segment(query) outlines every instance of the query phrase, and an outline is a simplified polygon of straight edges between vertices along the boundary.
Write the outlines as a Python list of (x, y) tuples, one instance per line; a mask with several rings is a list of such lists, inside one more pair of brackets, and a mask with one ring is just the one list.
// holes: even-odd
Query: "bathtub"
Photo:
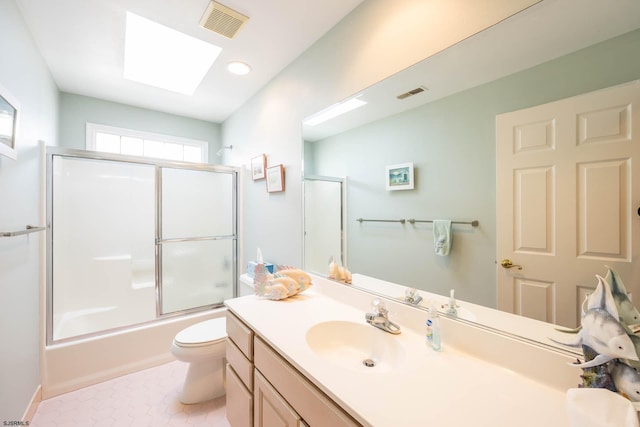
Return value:
[(222, 307), (214, 309), (173, 318), (165, 319), (115, 332), (71, 342), (45, 346), (42, 355), (42, 381), (41, 386), (42, 400), (114, 378), (175, 360), (170, 351), (170, 346), (176, 334), (181, 330), (195, 323), (214, 318), (225, 316), (226, 309)]
[[(170, 351), (171, 344), (176, 334), (181, 330), (197, 322), (225, 316), (226, 307), (219, 308), (161, 320), (115, 332), (71, 342), (50, 345), (43, 348), (41, 370), (42, 374), (41, 391), (41, 399), (46, 399), (91, 385), (175, 360)], [(238, 296), (253, 295), (253, 280), (244, 273), (238, 281)]]

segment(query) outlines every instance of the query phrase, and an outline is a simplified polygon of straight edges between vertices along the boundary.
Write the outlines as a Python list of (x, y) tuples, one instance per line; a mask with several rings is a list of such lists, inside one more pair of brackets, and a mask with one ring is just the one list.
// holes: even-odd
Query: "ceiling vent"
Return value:
[(401, 100), (405, 99), (409, 97), (425, 91), (425, 90), (429, 90), (424, 86), (419, 87), (404, 93), (397, 96), (397, 99)]
[(211, 1), (205, 11), (203, 16), (199, 22), (202, 27), (231, 39), (234, 37), (248, 20), (248, 17), (217, 2)]

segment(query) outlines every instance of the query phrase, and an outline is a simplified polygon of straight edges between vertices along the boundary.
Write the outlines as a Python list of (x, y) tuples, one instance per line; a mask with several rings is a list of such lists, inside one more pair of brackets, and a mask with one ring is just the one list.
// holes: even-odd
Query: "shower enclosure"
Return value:
[(50, 149), (47, 156), (48, 180), (47, 212), (49, 225), (47, 283), (47, 344), (95, 335), (186, 313), (218, 306), (235, 295), (237, 247), (236, 193), (238, 169), (211, 165), (171, 162), (75, 150)]
[(340, 265), (347, 266), (346, 251), (346, 178), (341, 178), (317, 176), (305, 176), (303, 181), (304, 199), (304, 232), (303, 237), (304, 269), (321, 274), (326, 274), (328, 270), (329, 258), (333, 257)]

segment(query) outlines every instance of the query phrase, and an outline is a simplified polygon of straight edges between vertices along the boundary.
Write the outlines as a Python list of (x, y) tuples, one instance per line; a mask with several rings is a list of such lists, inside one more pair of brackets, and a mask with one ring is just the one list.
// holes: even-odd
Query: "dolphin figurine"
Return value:
[[(605, 282), (609, 285), (614, 302), (618, 311), (619, 320), (629, 334), (635, 334), (640, 332), (640, 313), (632, 303), (628, 296), (627, 290), (617, 272), (607, 266), (608, 271), (604, 278)], [(559, 331), (566, 333), (577, 333), (581, 330), (581, 325), (576, 328), (571, 329), (561, 328), (554, 328)], [(588, 296), (582, 304), (582, 316), (586, 315), (586, 308), (588, 304), (589, 298)]]
[(637, 333), (640, 322), (640, 312), (633, 304), (629, 298), (626, 288), (619, 276), (615, 271), (608, 267), (607, 273), (604, 279), (610, 286), (611, 292), (617, 308), (618, 308), (619, 318), (620, 322), (632, 333)]
[(590, 296), (586, 312), (581, 321), (581, 329), (574, 342), (568, 343), (552, 340), (560, 344), (578, 347), (584, 345), (591, 347), (598, 354), (595, 358), (580, 364), (574, 364), (574, 366), (585, 368), (597, 366), (606, 363), (615, 358), (620, 358), (632, 360), (639, 360), (635, 347), (625, 328), (620, 322), (617, 308), (610, 289), (607, 283), (601, 276), (597, 275), (598, 283), (595, 292)]
[(630, 400), (634, 402), (640, 401), (640, 374), (633, 368), (622, 362), (616, 362), (611, 366), (610, 371), (611, 377), (617, 390)]

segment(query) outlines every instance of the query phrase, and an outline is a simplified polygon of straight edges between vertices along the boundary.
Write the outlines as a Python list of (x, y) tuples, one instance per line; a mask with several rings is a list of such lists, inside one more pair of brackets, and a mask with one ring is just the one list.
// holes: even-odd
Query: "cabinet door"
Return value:
[(254, 390), (254, 427), (296, 427), (300, 425), (301, 418), (277, 392), (265, 378), (255, 369)]
[(242, 380), (238, 377), (229, 364), (227, 364), (226, 371), (226, 405), (227, 419), (232, 427), (252, 427), (253, 402), (251, 393), (244, 387)]
[(264, 342), (256, 336), (254, 343), (254, 359), (256, 371), (259, 369), (269, 383), (273, 385), (283, 397), (308, 424), (318, 427), (357, 427), (361, 426), (330, 399), (314, 386), (310, 381), (305, 378)]

